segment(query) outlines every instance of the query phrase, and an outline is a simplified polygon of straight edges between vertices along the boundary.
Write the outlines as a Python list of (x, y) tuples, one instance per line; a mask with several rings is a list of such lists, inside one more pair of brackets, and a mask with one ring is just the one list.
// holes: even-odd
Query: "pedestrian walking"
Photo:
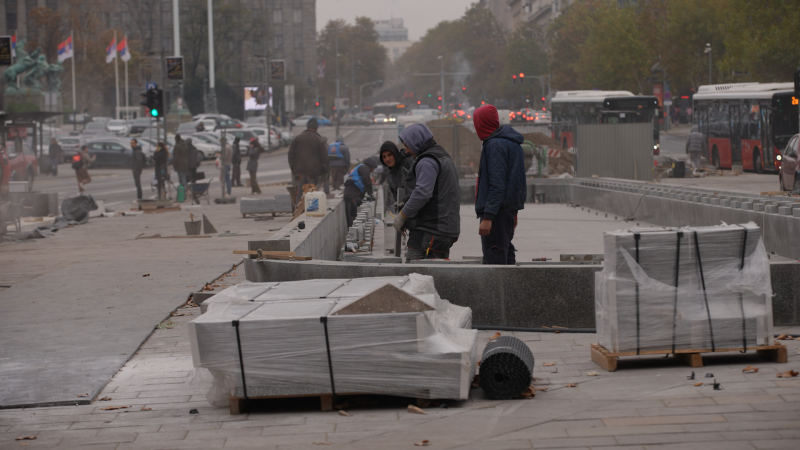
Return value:
[(221, 146), (221, 153), (220, 158), (223, 177), (223, 188), (229, 196), (231, 193), (231, 174), (230, 172), (231, 168), (233, 151), (231, 145), (227, 143), (227, 139), (223, 138), (220, 140)]
[(328, 147), (329, 166), (332, 179), (332, 185), (334, 190), (339, 190), (340, 186), (344, 183), (344, 177), (348, 172), (351, 162), (350, 152), (348, 147), (343, 141), (343, 136), (339, 135), (336, 138), (335, 142)]
[(58, 175), (58, 166), (60, 162), (63, 155), (63, 150), (62, 148), (55, 138), (52, 138), (49, 147), (49, 157), (51, 168), (51, 173), (54, 177)]
[(197, 180), (197, 169), (200, 165), (202, 160), (202, 156), (198, 149), (194, 146), (191, 138), (187, 138), (185, 141), (188, 151), (188, 174), (189, 172), (188, 179), (189, 183), (194, 184)]
[(240, 166), (242, 161), (242, 158), (240, 146), (240, 137), (235, 137), (232, 146), (232, 152), (233, 150), (232, 159), (232, 186), (242, 187), (241, 178), (241, 170)]
[(158, 200), (165, 200), (165, 182), (169, 179), (168, 168), (169, 150), (168, 152), (167, 145), (163, 142), (158, 142), (156, 150), (153, 156), (155, 167), (155, 177), (157, 185)]
[(505, 265), (512, 265), (516, 263), (514, 246), (512, 242), (517, 224), (517, 215), (519, 210), (523, 209), (527, 194), (524, 153), (521, 147), (525, 137), (509, 126), (500, 126), (498, 113), (494, 105), (484, 105), (474, 111), (473, 120), (478, 137), (483, 140), (475, 198), (475, 211), (480, 222), (478, 231), (481, 238), (483, 257), (482, 264)]
[(457, 241), (460, 234), (460, 191), (456, 167), (447, 151), (435, 142), (433, 135), (425, 124), (413, 124), (402, 131), (399, 136), (408, 153), (414, 156), (415, 160), (407, 180), (414, 184), (414, 188), (405, 204), (394, 220), (394, 226), (397, 231), (409, 230), (408, 245), (406, 260), (427, 259), (449, 259), (450, 248)]
[(172, 165), (178, 176), (179, 184), (184, 186), (186, 189), (189, 172), (189, 160), (188, 147), (179, 134), (176, 134), (175, 139), (175, 144), (172, 155), (173, 157)]
[(74, 161), (72, 166), (75, 170), (80, 194), (84, 193), (84, 186), (92, 181), (88, 171), (89, 166), (96, 158), (96, 156), (90, 156), (86, 145), (81, 146), (81, 152)]
[(698, 169), (701, 168), (701, 158), (703, 151), (704, 138), (702, 133), (700, 133), (698, 125), (693, 125), (687, 139), (685, 147), (687, 153), (690, 157), (691, 163), (694, 169)]
[(329, 163), (327, 148), (321, 136), (317, 133), (318, 123), (317, 118), (311, 118), (307, 124), (307, 129), (295, 138), (290, 147), (288, 154), (289, 165), (293, 176), (296, 193), (296, 204), (303, 198), (303, 185), (308, 184), (319, 185), (320, 176), (328, 171)]
[(137, 192), (137, 200), (142, 200), (142, 189), (140, 177), (143, 169), (146, 165), (146, 157), (143, 152), (141, 147), (136, 139), (131, 139), (132, 156), (130, 162), (130, 168), (132, 172)]
[(347, 178), (344, 182), (344, 198), (347, 227), (349, 228), (353, 223), (358, 211), (358, 207), (362, 204), (365, 194), (369, 197), (373, 197), (373, 190), (371, 176), (371, 172), (379, 165), (375, 157), (369, 157), (362, 163), (358, 165), (348, 174)]
[[(385, 167), (384, 172), (390, 193), (394, 201), (389, 203), (395, 203), (396, 207), (395, 212), (399, 211), (414, 190), (414, 186), (409, 182), (404, 184), (404, 181), (410, 173), (414, 162), (414, 158), (399, 149), (393, 141), (385, 141), (380, 148), (380, 158), (381, 162)], [(404, 194), (402, 199), (397, 198), (398, 190), (401, 186), (404, 188)]]
[(246, 168), (250, 175), (250, 185), (252, 194), (262, 194), (257, 180), (258, 160), (260, 155), (264, 150), (263, 148), (256, 138), (251, 138), (248, 153), (249, 159)]

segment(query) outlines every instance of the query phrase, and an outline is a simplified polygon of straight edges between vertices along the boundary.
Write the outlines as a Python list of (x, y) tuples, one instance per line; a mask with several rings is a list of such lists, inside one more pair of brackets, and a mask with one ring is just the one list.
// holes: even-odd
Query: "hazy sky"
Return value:
[(431, 28), (442, 21), (460, 18), (468, 7), (477, 0), (317, 0), (316, 5), (317, 19), (317, 29), (322, 30), (329, 20), (343, 19), (352, 24), (356, 16), (366, 16), (374, 20), (380, 20), (398, 17), (404, 19), (404, 25), (409, 31), (409, 40), (417, 41)]

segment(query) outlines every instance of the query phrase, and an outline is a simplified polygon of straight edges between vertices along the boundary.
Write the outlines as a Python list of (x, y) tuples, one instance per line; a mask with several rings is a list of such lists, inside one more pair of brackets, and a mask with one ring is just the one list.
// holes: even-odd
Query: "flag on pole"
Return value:
[(127, 44), (127, 37), (124, 37), (117, 46), (117, 51), (122, 61), (125, 62), (129, 61), (131, 59), (131, 55), (128, 49)]
[(11, 37), (12, 47), (12, 57), (16, 57), (16, 53), (15, 51), (17, 40), (16, 34), (15, 34)]
[(57, 55), (58, 62), (62, 62), (70, 58), (74, 57), (74, 52), (73, 48), (72, 37), (70, 36), (64, 41), (58, 44), (58, 48)]
[(116, 38), (114, 38), (109, 45), (106, 50), (106, 63), (110, 63), (111, 62), (117, 57), (117, 53)]

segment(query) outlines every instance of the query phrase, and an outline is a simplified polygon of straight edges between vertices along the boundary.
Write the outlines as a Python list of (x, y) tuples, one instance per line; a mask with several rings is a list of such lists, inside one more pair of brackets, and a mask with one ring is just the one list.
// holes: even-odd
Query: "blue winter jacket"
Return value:
[(524, 208), (527, 192), (525, 169), (524, 154), (520, 145), (524, 142), (523, 136), (512, 128), (507, 126), (502, 126), (483, 141), (477, 184), (475, 203), (475, 209), (477, 216), (492, 221), (498, 214), (511, 211), (515, 212)]

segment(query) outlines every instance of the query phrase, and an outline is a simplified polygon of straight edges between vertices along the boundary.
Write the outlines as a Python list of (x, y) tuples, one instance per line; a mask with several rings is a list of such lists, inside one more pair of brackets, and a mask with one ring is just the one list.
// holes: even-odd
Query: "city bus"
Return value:
[(735, 165), (741, 165), (743, 169), (761, 173), (765, 171), (778, 171), (780, 164), (777, 157), (793, 135), (798, 133), (798, 99), (794, 96), (793, 83), (742, 83), (740, 84), (714, 85), (700, 86), (697, 93), (693, 96), (693, 122), (704, 136), (703, 156), (717, 168), (731, 168)]
[(552, 127), (551, 138), (562, 144), (563, 149), (568, 149), (574, 147), (576, 143), (576, 125), (581, 124), (616, 123), (653, 123), (654, 148), (653, 153), (658, 156), (660, 148), (660, 136), (658, 119), (660, 110), (658, 99), (653, 96), (638, 96), (628, 91), (593, 91), (560, 91), (552, 98)]
[(383, 114), (388, 117), (391, 115), (397, 116), (402, 115), (406, 113), (406, 105), (398, 102), (384, 102), (380, 103), (373, 104), (372, 111), (372, 115)]

